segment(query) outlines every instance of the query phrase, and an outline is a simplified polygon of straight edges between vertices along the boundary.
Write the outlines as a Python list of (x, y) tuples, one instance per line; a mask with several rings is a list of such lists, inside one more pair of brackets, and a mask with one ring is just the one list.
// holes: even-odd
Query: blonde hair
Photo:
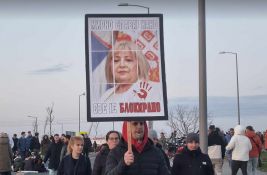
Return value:
[(148, 78), (148, 74), (150, 67), (149, 63), (148, 62), (143, 54), (141, 49), (134, 43), (130, 41), (124, 40), (122, 41), (117, 41), (113, 47), (114, 49), (109, 51), (105, 67), (105, 73), (107, 81), (107, 83), (113, 83), (113, 70), (112, 70), (110, 65), (112, 64), (113, 53), (114, 51), (123, 50), (130, 50), (131, 52), (138, 61), (138, 79), (142, 79), (147, 80)]
[(71, 154), (73, 152), (72, 145), (73, 147), (75, 143), (79, 141), (83, 143), (84, 143), (84, 141), (83, 137), (79, 136), (72, 136), (69, 141), (67, 149), (68, 154)]

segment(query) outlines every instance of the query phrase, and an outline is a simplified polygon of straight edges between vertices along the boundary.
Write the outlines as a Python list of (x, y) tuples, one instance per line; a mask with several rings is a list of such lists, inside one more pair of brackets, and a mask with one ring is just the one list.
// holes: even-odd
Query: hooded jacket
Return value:
[(249, 152), (252, 148), (252, 146), (249, 139), (245, 136), (245, 132), (244, 128), (240, 125), (237, 125), (234, 129), (235, 133), (233, 137), (231, 139), (229, 143), (226, 148), (226, 150), (232, 150), (232, 160), (243, 161), (248, 161), (249, 159)]
[(202, 153), (200, 149), (192, 151), (190, 151), (187, 147), (183, 147), (185, 148), (181, 151), (181, 153), (176, 155), (173, 162), (172, 173), (172, 175), (214, 175), (213, 167), (210, 159), (208, 155)]
[(119, 143), (115, 148), (111, 150), (107, 158), (105, 174), (108, 175), (171, 175), (166, 165), (163, 155), (159, 149), (155, 147), (152, 140), (148, 139), (148, 130), (146, 122), (144, 122), (144, 137), (142, 143), (137, 143), (137, 140), (132, 138), (132, 150), (134, 157), (134, 163), (129, 166), (125, 164), (124, 157), (125, 152), (127, 152), (128, 148), (127, 137), (128, 139), (127, 132), (127, 124), (125, 121), (123, 124), (121, 141)]
[(247, 130), (246, 133), (246, 135), (250, 140), (252, 147), (252, 148), (249, 153), (249, 157), (252, 158), (254, 158), (259, 157), (259, 153), (260, 153), (262, 148), (262, 144), (259, 136), (257, 135), (256, 134), (254, 131)]
[(149, 139), (148, 140), (142, 152), (140, 153), (138, 152), (134, 146), (132, 146), (132, 148), (134, 156), (134, 162), (132, 165), (128, 166), (125, 164), (124, 159), (124, 154), (127, 150), (128, 149), (127, 144), (124, 140), (123, 137), (120, 142), (115, 148), (111, 150), (107, 158), (105, 175), (169, 175), (170, 173), (166, 165), (166, 163), (162, 154), (160, 150), (154, 146), (153, 142)]
[(10, 172), (11, 170), (12, 151), (9, 143), (9, 139), (7, 134), (5, 133), (0, 133), (0, 173), (3, 172)]

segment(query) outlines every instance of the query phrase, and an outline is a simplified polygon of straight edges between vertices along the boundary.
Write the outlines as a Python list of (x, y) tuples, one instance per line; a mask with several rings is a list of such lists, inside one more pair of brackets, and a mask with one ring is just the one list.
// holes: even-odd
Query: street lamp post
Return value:
[(79, 133), (80, 131), (80, 97), (85, 95), (85, 93), (83, 93), (79, 95)]
[[(118, 4), (118, 6), (131, 6), (143, 8), (147, 9), (147, 14), (150, 14), (150, 8), (149, 7), (136, 4), (123, 3), (119, 3), (121, 4)], [(148, 121), (148, 126), (149, 130), (152, 130), (153, 128), (153, 121)]]
[(64, 125), (63, 127), (63, 122), (57, 122), (60, 126), (61, 124), (61, 134), (63, 134), (63, 129)]
[(30, 118), (34, 118), (35, 120), (34, 129), (34, 133), (37, 133), (38, 131), (38, 117), (32, 116), (26, 116)]
[(144, 6), (136, 4), (123, 3), (119, 3), (121, 4), (118, 4), (118, 6), (133, 6), (147, 9), (147, 13), (150, 14), (150, 10), (149, 7)]
[(233, 52), (221, 51), (223, 52), (219, 52), (219, 54), (231, 54), (235, 55), (236, 63), (236, 75), (237, 89), (237, 100), (238, 114), (238, 123), (240, 126), (240, 111), (239, 96), (239, 86), (238, 71), (238, 63), (237, 56), (237, 52)]

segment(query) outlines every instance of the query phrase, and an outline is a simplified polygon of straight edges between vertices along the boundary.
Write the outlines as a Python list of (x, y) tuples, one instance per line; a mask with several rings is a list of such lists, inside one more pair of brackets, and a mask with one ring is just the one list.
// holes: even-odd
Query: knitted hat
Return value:
[(190, 143), (194, 141), (198, 143), (199, 143), (199, 138), (198, 134), (194, 133), (190, 133), (187, 135), (186, 142), (186, 143)]
[(154, 139), (158, 139), (157, 132), (154, 130), (149, 130), (148, 135), (149, 138), (153, 140)]

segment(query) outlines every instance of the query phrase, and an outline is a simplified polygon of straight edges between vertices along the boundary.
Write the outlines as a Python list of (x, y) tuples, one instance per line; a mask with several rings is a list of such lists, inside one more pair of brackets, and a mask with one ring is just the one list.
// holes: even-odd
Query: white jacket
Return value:
[(248, 161), (249, 159), (249, 152), (252, 148), (252, 146), (250, 140), (244, 135), (245, 131), (243, 127), (239, 125), (237, 125), (234, 130), (235, 130), (235, 134), (234, 135), (231, 139), (229, 143), (226, 148), (226, 150), (232, 150), (232, 160), (244, 161)]

